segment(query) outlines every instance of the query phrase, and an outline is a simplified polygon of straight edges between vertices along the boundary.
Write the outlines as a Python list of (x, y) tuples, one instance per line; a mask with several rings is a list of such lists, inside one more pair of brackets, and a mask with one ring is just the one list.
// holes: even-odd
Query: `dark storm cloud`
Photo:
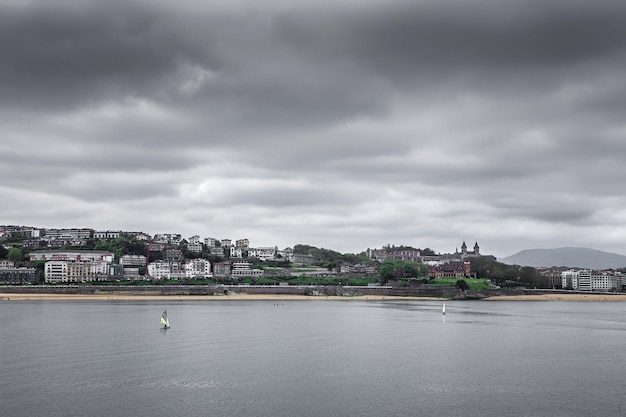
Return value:
[(350, 64), (317, 64), (283, 52), (284, 41), (272, 35), (272, 16), (263, 14), (257, 19), (221, 11), (174, 11), (145, 3), (129, 4), (121, 2), (113, 5), (93, 3), (65, 3), (28, 7), (4, 6), (0, 18), (0, 48), (4, 56), (0, 76), (4, 81), (2, 106), (6, 108), (29, 108), (59, 111), (132, 97), (145, 98), (163, 103), (174, 103), (201, 117), (207, 113), (235, 123), (243, 119), (260, 125), (278, 123), (290, 125), (320, 123), (328, 119), (335, 120), (343, 114), (384, 113), (383, 86), (362, 75)]
[(199, 62), (208, 67), (220, 65), (211, 56), (210, 39), (197, 39), (186, 32), (185, 25), (175, 15), (167, 16), (155, 9), (123, 3), (52, 3), (43, 5), (18, 7), (14, 5), (0, 6), (0, 47), (3, 57), (0, 73), (4, 85), (3, 105), (38, 107), (52, 106), (59, 107), (72, 106), (129, 96), (145, 96), (158, 98), (181, 64), (188, 61)]
[[(4, 105), (33, 106), (73, 106), (134, 96), (204, 107), (208, 112), (259, 123), (307, 124), (366, 114), (378, 117), (386, 115), (393, 94), (463, 94), (468, 91), (490, 94), (501, 89), (515, 89), (522, 96), (547, 84), (564, 82), (582, 66), (604, 58), (623, 64), (626, 6), (616, 2), (584, 3), (493, 2), (481, 1), (399, 3), (351, 8), (341, 7), (269, 12), (248, 15), (218, 10), (167, 9), (156, 3), (66, 3), (29, 7), (5, 7), (0, 17), (0, 47), (5, 58), (0, 73), (5, 85)], [(191, 83), (189, 69), (199, 69), (211, 79), (198, 80), (191, 95), (180, 91), (185, 82)]]
[(426, 74), (438, 81), (447, 76), (464, 77), (469, 70), (471, 77), (480, 78), (498, 73), (512, 74), (541, 69), (571, 70), (573, 66), (611, 57), (623, 59), (624, 45), (626, 6), (620, 2), (600, 2), (594, 3), (565, 1), (549, 2), (533, 2), (454, 1), (450, 2), (415, 2), (366, 8), (362, 11), (346, 10), (327, 10), (316, 15), (292, 15), (279, 19), (282, 37), (293, 45), (294, 50), (316, 53), (319, 58), (354, 59), (365, 66), (394, 80), (415, 80)]

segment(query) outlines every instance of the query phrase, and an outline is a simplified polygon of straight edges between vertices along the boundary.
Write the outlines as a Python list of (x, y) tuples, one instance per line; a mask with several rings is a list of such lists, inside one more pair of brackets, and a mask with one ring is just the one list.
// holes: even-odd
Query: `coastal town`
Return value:
[[(435, 253), (431, 248), (419, 249), (408, 246), (389, 245), (376, 249), (368, 248), (359, 254), (342, 255), (332, 251), (301, 245), (280, 249), (276, 246), (254, 246), (245, 238), (235, 240), (195, 235), (186, 238), (176, 233), (150, 234), (132, 231), (97, 230), (87, 228), (39, 228), (28, 226), (6, 226), (0, 226), (0, 284), (64, 284), (126, 282), (186, 283), (271, 284), (287, 285), (306, 281), (336, 284), (356, 284), (373, 286), (399, 282), (423, 285), (446, 282), (458, 285), (460, 281), (480, 280), (485, 289), (494, 289), (511, 282), (518, 286), (529, 286), (530, 281), (520, 281), (520, 275), (529, 273), (526, 267), (517, 268), (517, 277), (506, 271), (496, 272), (498, 267), (502, 268), (494, 256), (481, 253), (478, 241), (470, 249), (463, 240), (460, 247), (448, 253)], [(626, 282), (623, 271), (553, 268), (531, 270), (537, 278), (534, 287), (567, 289), (580, 291), (621, 292)], [(400, 262), (391, 273), (385, 268), (394, 262)], [(329, 254), (334, 256), (333, 261), (324, 260)]]

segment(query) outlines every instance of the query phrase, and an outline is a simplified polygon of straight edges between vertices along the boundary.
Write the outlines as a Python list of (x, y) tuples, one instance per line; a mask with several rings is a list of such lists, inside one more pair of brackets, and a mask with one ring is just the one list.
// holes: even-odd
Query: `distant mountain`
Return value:
[(506, 258), (498, 259), (499, 262), (511, 265), (515, 265), (537, 267), (565, 266), (575, 268), (604, 269), (614, 268), (614, 269), (626, 267), (626, 256), (583, 247), (565, 247), (553, 249), (533, 249), (523, 250), (513, 255)]

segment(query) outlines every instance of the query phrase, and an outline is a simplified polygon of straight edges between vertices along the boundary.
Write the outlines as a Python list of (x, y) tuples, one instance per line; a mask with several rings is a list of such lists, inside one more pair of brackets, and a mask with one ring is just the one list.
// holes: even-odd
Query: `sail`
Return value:
[(160, 320), (161, 324), (165, 326), (165, 327), (169, 327), (169, 322), (167, 314), (167, 311), (165, 310), (162, 315), (161, 319)]
[(442, 314), (446, 315), (445, 314), (445, 303), (443, 303), (442, 312)]

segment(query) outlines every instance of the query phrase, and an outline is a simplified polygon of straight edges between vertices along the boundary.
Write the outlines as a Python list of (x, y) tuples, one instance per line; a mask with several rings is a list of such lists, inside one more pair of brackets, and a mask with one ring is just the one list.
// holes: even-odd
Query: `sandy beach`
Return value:
[(539, 294), (535, 295), (504, 296), (489, 297), (482, 299), (488, 301), (567, 301), (626, 301), (626, 294)]
[[(422, 297), (407, 297), (367, 295), (350, 297), (346, 296), (312, 296), (281, 294), (254, 294), (238, 293), (227, 295), (140, 295), (111, 293), (107, 294), (91, 294), (87, 295), (81, 294), (9, 293), (0, 293), (0, 301), (86, 301), (93, 300), (104, 301), (108, 300), (115, 301), (127, 301), (156, 300), (169, 301), (204, 300), (209, 301), (242, 300), (265, 300), (269, 301), (292, 300), (414, 300), (435, 300), (442, 301), (442, 298)], [(597, 302), (612, 301), (626, 301), (626, 294), (539, 294), (533, 295), (498, 296), (484, 298), (482, 301), (593, 301)]]

